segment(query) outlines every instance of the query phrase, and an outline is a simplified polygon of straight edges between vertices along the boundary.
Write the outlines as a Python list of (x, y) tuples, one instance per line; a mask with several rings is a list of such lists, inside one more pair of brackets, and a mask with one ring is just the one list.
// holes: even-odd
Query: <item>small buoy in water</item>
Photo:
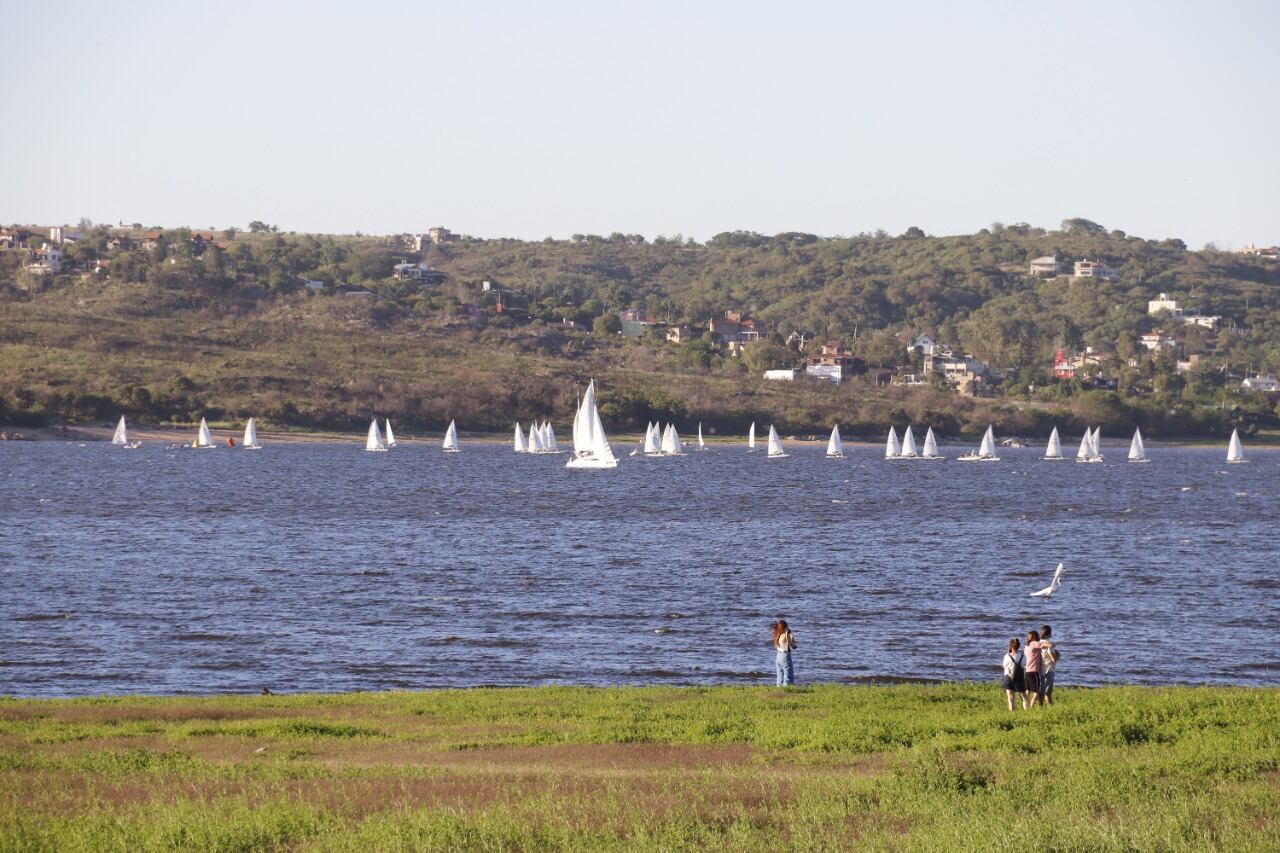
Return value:
[(1184, 492), (1188, 492), (1193, 490), (1193, 486), (1183, 486), (1180, 490)]
[(659, 627), (661, 628), (654, 629), (653, 633), (660, 635), (668, 634), (671, 629), (667, 627)]

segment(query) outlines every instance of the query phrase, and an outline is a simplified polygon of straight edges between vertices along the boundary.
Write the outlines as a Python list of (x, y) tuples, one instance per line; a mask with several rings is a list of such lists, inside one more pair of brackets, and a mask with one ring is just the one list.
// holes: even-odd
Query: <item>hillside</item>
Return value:
[[(970, 236), (931, 238), (916, 233), (825, 239), (803, 234), (722, 233), (703, 244), (623, 235), (535, 242), (465, 238), (416, 252), (400, 238), (218, 232), (216, 244), (203, 242), (184, 229), (167, 230), (148, 251), (127, 231), (124, 246), (107, 245), (114, 232), (93, 228), (70, 247), (60, 274), (39, 276), (22, 268), (27, 252), (0, 251), (0, 423), (101, 422), (124, 413), (147, 422), (236, 421), (253, 414), (276, 426), (358, 428), (373, 413), (391, 415), (410, 429), (439, 429), (455, 416), (466, 430), (506, 430), (516, 418), (569, 418), (578, 387), (593, 375), (604, 387), (602, 413), (611, 426), (632, 428), (652, 418), (700, 421), (721, 432), (742, 431), (751, 420), (774, 421), (786, 432), (818, 432), (837, 420), (855, 433), (877, 434), (889, 424), (929, 424), (944, 433), (976, 432), (992, 421), (1005, 433), (1043, 434), (1052, 424), (1122, 426), (1138, 422), (1154, 435), (1218, 434), (1238, 423), (1250, 428), (1274, 424), (1274, 400), (1237, 391), (1244, 373), (1280, 370), (1280, 271), (1274, 261), (1210, 250), (1189, 252), (1178, 240), (1143, 240), (1075, 219), (1059, 231), (995, 226)], [(922, 331), (988, 362), (1002, 375), (991, 399), (965, 398), (943, 387), (878, 388), (898, 368), (914, 370), (903, 344)], [(701, 339), (673, 345), (652, 334), (630, 341), (615, 335), (617, 312), (631, 307), (674, 324), (701, 325), (730, 309), (750, 313), (765, 324), (772, 338), (736, 356)], [(793, 330), (844, 342), (873, 368), (867, 376), (835, 388), (813, 381), (764, 383), (758, 369), (804, 362), (780, 343)], [(1119, 377), (1116, 394), (1051, 379), (1053, 352), (1089, 346), (1114, 355), (1107, 369)], [(1095, 258), (1118, 270), (1118, 280), (1027, 277), (1029, 259), (1054, 253), (1062, 260)], [(1214, 333), (1147, 315), (1147, 301), (1162, 292), (1223, 321)], [(1149, 359), (1136, 337), (1163, 325), (1185, 356), (1203, 356), (1191, 373), (1177, 373), (1172, 352)], [(431, 266), (432, 285), (391, 278), (398, 261)], [(565, 317), (585, 328), (563, 328)]]

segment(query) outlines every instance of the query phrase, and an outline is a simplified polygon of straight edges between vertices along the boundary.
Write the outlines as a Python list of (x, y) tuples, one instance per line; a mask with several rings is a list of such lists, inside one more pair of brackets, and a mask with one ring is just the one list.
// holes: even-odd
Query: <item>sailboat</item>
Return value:
[(1049, 586), (1040, 590), (1029, 594), (1033, 597), (1052, 597), (1053, 593), (1057, 591), (1061, 584), (1061, 579), (1064, 569), (1064, 563), (1059, 563), (1056, 568)]
[(891, 426), (886, 440), (885, 455), (885, 459), (895, 459), (900, 458), (901, 453), (901, 449), (895, 429)]
[(375, 417), (371, 422), (367, 436), (365, 451), (373, 452), (386, 452), (388, 448), (379, 429), (377, 420)]
[(909, 458), (913, 459), (918, 457), (918, 453), (912, 429), (909, 424), (904, 430), (903, 442), (900, 457), (905, 459)]
[(565, 466), (570, 469), (609, 469), (616, 468), (618, 463), (613, 454), (604, 431), (596, 403), (594, 381), (592, 379), (576, 413), (573, 426), (574, 453)]
[(385, 444), (387, 449), (393, 448), (397, 446), (397, 444), (389, 417), (385, 421)]
[(514, 452), (521, 453), (528, 452), (528, 446), (526, 442), (525, 437), (521, 429), (519, 422), (516, 422), (514, 432), (513, 445)]
[(753, 452), (756, 448), (756, 426), (754, 421), (749, 428), (748, 439), (748, 452)]
[(703, 437), (702, 428), (702, 424), (703, 423), (699, 422), (698, 429), (698, 450), (705, 450), (705, 443)]
[(645, 439), (642, 451), (646, 456), (658, 456), (662, 454), (661, 442), (659, 434), (659, 428), (657, 424), (650, 423), (646, 431)]
[(442, 443), (442, 452), (456, 453), (460, 452), (459, 444), (456, 426), (456, 420), (451, 420)]
[(980, 447), (976, 453), (971, 451), (959, 457), (957, 461), (1000, 461), (1000, 458), (996, 455), (993, 430), (993, 426), (989, 426), (982, 439)]
[(933, 430), (929, 427), (924, 441), (922, 457), (921, 458), (930, 460), (943, 459), (938, 450), (936, 439)]
[(119, 421), (112, 439), (113, 445), (123, 447), (127, 449), (136, 449), (140, 446), (140, 442), (129, 440), (128, 435), (125, 416), (122, 415)]
[(1092, 453), (1089, 461), (1096, 462), (1103, 462), (1104, 458), (1101, 452), (1100, 447), (1101, 436), (1100, 435), (1100, 426), (1094, 428), (1090, 443)]
[(1046, 460), (1064, 460), (1061, 448), (1061, 443), (1056, 425), (1052, 430), (1046, 448), (1043, 458)]
[(679, 455), (683, 455), (683, 446), (678, 434), (673, 424), (668, 424), (664, 433), (661, 447), (663, 455), (674, 456)]
[(262, 448), (258, 442), (255, 421), (251, 416), (246, 423), (242, 444), (243, 449), (257, 450)]
[(1150, 461), (1147, 456), (1145, 450), (1145, 446), (1140, 432), (1140, 428), (1135, 428), (1135, 432), (1131, 442), (1127, 461), (1139, 463), (1145, 463)]
[(771, 424), (768, 439), (768, 458), (785, 458), (789, 455), (783, 447), (777, 432), (773, 425)]
[(557, 439), (553, 427), (548, 420), (544, 425), (544, 451), (553, 454), (557, 454), (561, 452), (559, 448)]
[(528, 431), (527, 452), (531, 454), (540, 454), (544, 452), (539, 428), (535, 422)]
[(202, 417), (197, 437), (192, 446), (193, 448), (204, 449), (210, 449), (216, 446), (212, 440), (211, 433), (207, 423), (206, 419)]
[(1076, 457), (1076, 462), (1094, 462), (1099, 461), (1096, 457), (1093, 449), (1092, 442), (1093, 435), (1090, 429), (1086, 425), (1086, 429), (1077, 452)]
[(1228, 463), (1237, 464), (1248, 462), (1243, 455), (1238, 433), (1238, 429), (1233, 429), (1229, 444), (1228, 452), (1226, 460)]
[(828, 442), (826, 454), (826, 458), (833, 459), (842, 459), (846, 457), (843, 451), (842, 439), (837, 425), (833, 426)]

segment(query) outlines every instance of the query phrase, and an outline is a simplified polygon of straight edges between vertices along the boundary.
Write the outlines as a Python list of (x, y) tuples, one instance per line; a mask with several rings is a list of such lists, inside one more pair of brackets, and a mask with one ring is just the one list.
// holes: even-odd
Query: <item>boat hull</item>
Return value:
[(616, 460), (602, 460), (591, 457), (573, 457), (566, 464), (566, 469), (573, 470), (602, 470), (615, 469), (619, 466)]

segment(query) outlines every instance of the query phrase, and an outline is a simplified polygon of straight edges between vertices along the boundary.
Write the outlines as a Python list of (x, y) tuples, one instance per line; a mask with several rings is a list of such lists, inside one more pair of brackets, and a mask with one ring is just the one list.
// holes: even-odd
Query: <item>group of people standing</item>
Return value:
[(1003, 672), (1002, 685), (1006, 693), (1008, 710), (1015, 711), (1015, 697), (1019, 697), (1024, 711), (1038, 704), (1053, 704), (1054, 675), (1056, 664), (1060, 658), (1060, 652), (1051, 637), (1051, 626), (1043, 625), (1039, 631), (1034, 630), (1028, 631), (1024, 648), (1016, 637), (1009, 641), (1007, 652), (1002, 660)]
[[(1060, 654), (1049, 625), (1042, 625), (1039, 631), (1031, 630), (1026, 636), (1025, 647), (1017, 637), (1011, 639), (1002, 662), (1003, 670), (1002, 685), (1006, 693), (1008, 710), (1015, 711), (1015, 698), (1020, 699), (1022, 708), (1026, 710), (1038, 704), (1053, 705), (1054, 673)], [(792, 654), (797, 645), (794, 635), (784, 619), (771, 622), (772, 646), (775, 651), (776, 684), (780, 687), (794, 685), (794, 669)]]

